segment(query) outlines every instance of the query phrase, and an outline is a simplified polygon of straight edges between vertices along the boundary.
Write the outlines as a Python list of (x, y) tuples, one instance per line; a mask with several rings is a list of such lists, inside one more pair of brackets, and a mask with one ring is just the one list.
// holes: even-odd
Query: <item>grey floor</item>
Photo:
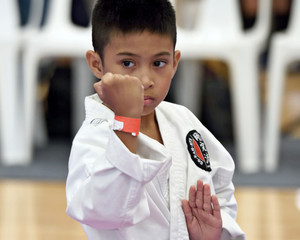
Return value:
[[(267, 173), (262, 170), (260, 172), (253, 174), (242, 174), (238, 169), (238, 160), (236, 164), (237, 168), (233, 180), (236, 186), (244, 186), (267, 187), (292, 188), (300, 188), (300, 139), (294, 139), (286, 137), (281, 140), (280, 148), (279, 161), (279, 166), (277, 171), (273, 173)], [(229, 153), (230, 151), (234, 157), (235, 153), (232, 151), (232, 147), (228, 147)]]
[[(3, 179), (38, 180), (65, 181), (67, 174), (68, 159), (71, 145), (70, 141), (64, 140), (51, 140), (49, 144), (46, 147), (35, 149), (34, 159), (31, 165), (27, 166), (19, 166), (9, 167), (0, 165), (0, 178)], [(237, 168), (233, 180), (235, 186), (275, 187), (288, 188), (296, 188), (300, 187), (300, 139), (283, 138), (281, 142), (280, 153), (280, 165), (278, 170), (274, 173), (266, 173), (263, 171), (253, 174), (248, 174), (248, 175), (241, 173), (238, 169), (238, 160), (235, 160)], [(233, 144), (227, 144), (225, 146), (235, 159), (235, 150)]]

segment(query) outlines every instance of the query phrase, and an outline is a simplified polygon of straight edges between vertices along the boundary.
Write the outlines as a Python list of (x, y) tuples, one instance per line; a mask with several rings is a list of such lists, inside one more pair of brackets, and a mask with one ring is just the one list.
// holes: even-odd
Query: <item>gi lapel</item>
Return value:
[(161, 135), (165, 146), (167, 150), (172, 157), (172, 165), (170, 171), (169, 187), (170, 193), (170, 209), (171, 213), (170, 240), (189, 240), (184, 214), (182, 210), (181, 201), (187, 198), (186, 194), (187, 170), (187, 165), (185, 151), (185, 138), (180, 131), (179, 127), (173, 126), (168, 118), (173, 116), (166, 116), (158, 107), (156, 110), (156, 115)]

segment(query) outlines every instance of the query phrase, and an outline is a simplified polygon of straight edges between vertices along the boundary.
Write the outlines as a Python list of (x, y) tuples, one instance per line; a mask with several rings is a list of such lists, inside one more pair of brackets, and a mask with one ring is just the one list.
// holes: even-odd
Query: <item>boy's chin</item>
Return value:
[(144, 108), (143, 112), (141, 117), (148, 117), (154, 114), (154, 109), (150, 108), (152, 109), (150, 109), (146, 107), (147, 108)]

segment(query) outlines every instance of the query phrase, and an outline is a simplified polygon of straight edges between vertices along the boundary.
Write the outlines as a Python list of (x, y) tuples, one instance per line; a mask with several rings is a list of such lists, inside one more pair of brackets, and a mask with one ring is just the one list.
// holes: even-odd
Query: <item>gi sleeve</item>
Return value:
[(100, 229), (111, 229), (127, 227), (142, 221), (150, 215), (148, 197), (145, 191), (145, 185), (154, 178), (161, 168), (170, 161), (170, 158), (156, 146), (149, 149), (149, 154), (146, 158), (130, 152), (117, 136), (111, 128), (109, 121), (104, 121), (97, 125), (93, 124), (86, 120), (74, 140), (72, 146), (69, 163), (69, 170), (66, 187), (67, 201), (67, 214), (81, 223)]
[[(199, 127), (198, 129), (202, 136), (207, 148), (210, 158), (212, 171), (210, 172), (202, 171), (200, 179), (204, 180), (204, 182), (209, 183), (211, 187), (212, 194), (216, 194), (221, 208), (221, 213), (223, 225), (222, 240), (245, 240), (245, 235), (239, 226), (236, 221), (237, 209), (237, 204), (236, 200), (234, 196), (234, 186), (232, 182), (232, 178), (234, 173), (235, 167), (234, 161), (228, 152), (219, 141), (215, 138), (211, 132), (202, 125), (196, 117), (190, 117), (194, 125)], [(192, 172), (196, 169), (193, 163), (189, 170), (191, 176), (189, 176), (190, 182), (195, 185), (196, 182), (197, 174)]]
[[(223, 225), (222, 240), (245, 240), (245, 235), (239, 226), (236, 221), (237, 209), (237, 204), (236, 200), (234, 196), (234, 186), (232, 182), (232, 179), (235, 167), (234, 163), (232, 158), (225, 148), (215, 139), (212, 144), (209, 145), (209, 152), (211, 153), (212, 165), (212, 183), (214, 187), (215, 193), (219, 201), (221, 208), (221, 213)], [(213, 137), (211, 133), (207, 133)]]

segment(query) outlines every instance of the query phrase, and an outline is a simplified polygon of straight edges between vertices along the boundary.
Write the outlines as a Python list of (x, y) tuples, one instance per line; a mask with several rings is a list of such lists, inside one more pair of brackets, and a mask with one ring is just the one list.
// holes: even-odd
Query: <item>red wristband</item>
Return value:
[(113, 126), (113, 130), (116, 130), (125, 132), (130, 133), (134, 136), (137, 136), (139, 133), (140, 129), (140, 125), (141, 119), (139, 118), (131, 118), (119, 116), (115, 115), (114, 120)]

